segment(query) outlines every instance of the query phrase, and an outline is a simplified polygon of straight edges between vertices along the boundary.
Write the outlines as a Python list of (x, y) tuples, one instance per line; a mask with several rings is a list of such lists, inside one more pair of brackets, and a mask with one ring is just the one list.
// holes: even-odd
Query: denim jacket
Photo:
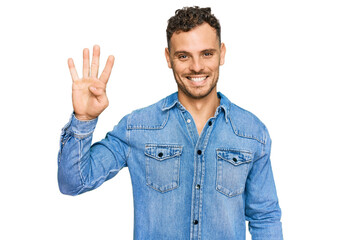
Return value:
[(128, 167), (133, 187), (134, 208), (134, 239), (146, 240), (183, 240), (187, 239), (212, 240), (224, 240), (245, 239), (245, 221), (249, 221), (249, 229), (253, 240), (278, 240), (283, 239), (280, 219), (281, 215), (270, 160), (271, 141), (266, 128), (253, 114), (234, 105), (223, 95), (219, 92), (220, 104), (214, 116), (210, 118), (199, 135), (191, 114), (178, 101), (177, 92), (146, 108), (137, 110), (124, 117), (103, 140), (92, 145), (92, 134), (95, 128), (97, 119), (89, 121), (79, 121), (73, 115), (69, 123), (63, 128), (58, 161), (58, 179), (60, 192), (70, 195), (77, 195), (99, 187), (104, 182), (112, 178), (124, 167)]

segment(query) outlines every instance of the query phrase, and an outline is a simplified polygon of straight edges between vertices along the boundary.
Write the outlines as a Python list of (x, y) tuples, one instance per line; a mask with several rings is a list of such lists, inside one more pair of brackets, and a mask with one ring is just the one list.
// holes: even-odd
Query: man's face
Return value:
[(208, 23), (204, 23), (187, 32), (174, 33), (170, 40), (170, 53), (167, 47), (165, 51), (166, 58), (169, 68), (172, 68), (179, 90), (179, 94), (183, 94), (187, 97), (195, 99), (200, 99), (208, 96), (211, 92), (216, 91), (216, 86), (219, 75), (219, 66), (224, 64), (225, 50), (224, 44), (219, 45), (219, 40), (215, 30)]

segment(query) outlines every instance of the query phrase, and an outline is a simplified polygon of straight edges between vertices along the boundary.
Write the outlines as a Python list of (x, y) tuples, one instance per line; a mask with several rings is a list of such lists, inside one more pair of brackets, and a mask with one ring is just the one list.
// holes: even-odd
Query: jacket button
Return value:
[(200, 185), (198, 183), (196, 186), (196, 189), (200, 189)]
[(198, 224), (198, 220), (194, 220), (193, 223), (193, 224), (197, 225)]
[(197, 152), (198, 155), (201, 155), (202, 153), (201, 149), (200, 151), (199, 149)]
[(209, 121), (208, 124), (210, 127), (212, 125), (212, 121)]
[(234, 157), (232, 160), (235, 162), (237, 162), (237, 158)]
[(158, 155), (159, 158), (160, 156), (160, 159), (163, 155), (163, 153), (161, 151)]

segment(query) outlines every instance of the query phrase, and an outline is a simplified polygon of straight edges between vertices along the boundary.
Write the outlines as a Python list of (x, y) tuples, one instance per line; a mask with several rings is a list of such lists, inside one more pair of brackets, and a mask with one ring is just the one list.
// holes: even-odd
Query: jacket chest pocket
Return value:
[(163, 193), (174, 189), (179, 186), (180, 164), (180, 156), (182, 152), (182, 147), (174, 145), (146, 145), (145, 150), (146, 159), (145, 160), (146, 180), (146, 184), (150, 187), (158, 191)]
[(252, 153), (243, 150), (217, 149), (217, 163), (216, 190), (220, 192), (229, 197), (233, 197), (240, 194), (244, 191), (246, 181), (251, 161), (253, 157)]

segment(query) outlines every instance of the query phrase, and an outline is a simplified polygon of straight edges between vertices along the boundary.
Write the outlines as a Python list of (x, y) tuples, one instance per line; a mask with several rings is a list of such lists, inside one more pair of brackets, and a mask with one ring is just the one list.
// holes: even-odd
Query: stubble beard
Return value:
[(192, 93), (187, 87), (178, 81), (176, 79), (177, 86), (178, 84), (178, 89), (182, 91), (184, 94), (193, 99), (201, 99), (207, 97), (216, 87), (218, 79), (217, 79), (215, 83), (208, 89), (206, 93), (201, 93), (197, 95)]
[[(211, 87), (205, 92), (207, 93), (201, 93), (197, 95), (192, 93), (193, 92), (189, 89), (187, 87), (181, 80), (178, 80), (174, 70), (173, 69), (174, 78), (177, 84), (179, 90), (180, 90), (187, 96), (195, 100), (204, 98), (208, 96), (216, 87), (218, 82), (219, 77), (219, 73), (217, 72), (215, 78), (216, 76), (216, 81), (212, 83)], [(195, 73), (195, 75), (198, 75), (203, 73)], [(190, 81), (186, 79), (185, 81)]]

